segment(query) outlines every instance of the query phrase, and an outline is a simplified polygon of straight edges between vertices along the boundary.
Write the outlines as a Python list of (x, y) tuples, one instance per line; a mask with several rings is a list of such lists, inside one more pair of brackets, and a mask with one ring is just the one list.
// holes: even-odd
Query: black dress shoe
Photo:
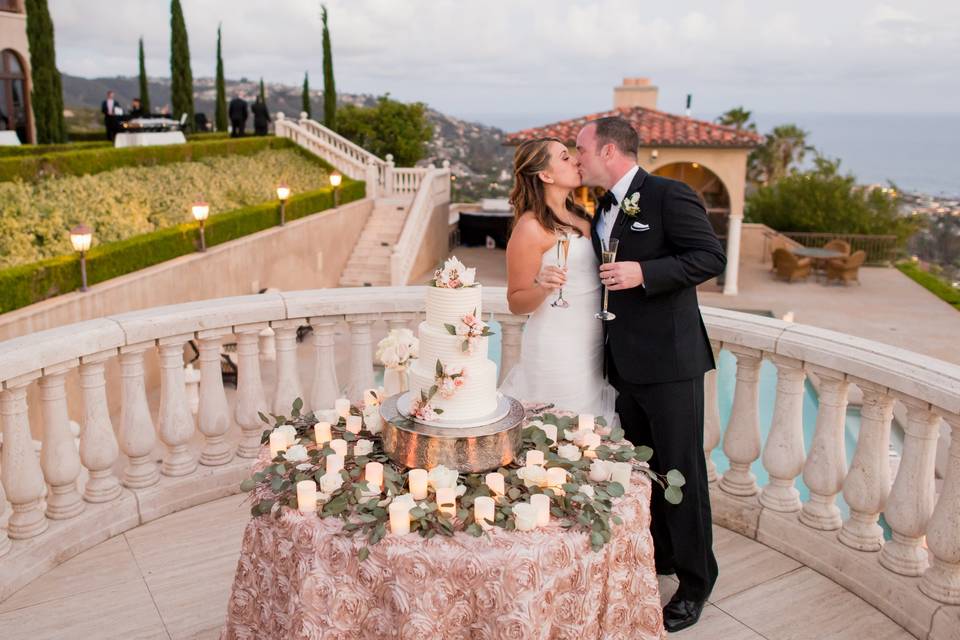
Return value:
[(706, 600), (689, 600), (678, 598), (675, 595), (663, 609), (664, 627), (669, 632), (676, 632), (694, 625), (698, 620), (702, 612)]

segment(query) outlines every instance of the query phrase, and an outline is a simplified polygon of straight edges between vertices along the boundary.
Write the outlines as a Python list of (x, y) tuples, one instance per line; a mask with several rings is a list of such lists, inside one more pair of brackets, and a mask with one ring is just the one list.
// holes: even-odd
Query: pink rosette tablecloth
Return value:
[(363, 537), (340, 536), (341, 520), (307, 515), (285, 508), (280, 518), (256, 517), (247, 524), (221, 639), (320, 639), (353, 640), (502, 639), (658, 639), (663, 636), (662, 615), (649, 523), (650, 480), (636, 471), (625, 495), (616, 500), (613, 511), (623, 519), (623, 525), (614, 525), (611, 541), (597, 552), (591, 551), (587, 533), (568, 530), (555, 523), (532, 532), (509, 532), (496, 528), (479, 538), (460, 532), (452, 537), (388, 536), (371, 548), (368, 558), (359, 562), (356, 552), (366, 544)]

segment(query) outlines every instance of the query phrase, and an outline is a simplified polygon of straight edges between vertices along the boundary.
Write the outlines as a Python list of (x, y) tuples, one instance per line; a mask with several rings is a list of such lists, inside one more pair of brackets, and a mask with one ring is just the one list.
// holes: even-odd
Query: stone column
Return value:
[(393, 156), (392, 154), (386, 154), (386, 165), (384, 175), (383, 195), (388, 197), (394, 194), (394, 170), (395, 166)]
[(769, 483), (762, 489), (759, 500), (763, 506), (779, 512), (792, 512), (801, 510), (800, 494), (795, 487), (795, 481), (803, 469), (805, 456), (803, 436), (803, 401), (805, 374), (802, 361), (774, 354), (771, 359), (778, 369), (776, 397), (771, 427), (764, 449), (762, 460), (769, 477)]
[[(12, 546), (8, 535), (6, 529), (0, 529), (0, 559), (9, 552)], [(6, 500), (2, 482), (0, 482), (0, 517), (2, 517), (5, 510)], [(0, 469), (0, 479), (2, 479), (2, 469)]]
[(119, 496), (121, 489), (120, 481), (113, 472), (113, 466), (119, 454), (119, 448), (111, 421), (105, 386), (104, 370), (106, 361), (117, 354), (116, 349), (82, 357), (79, 373), (84, 405), (84, 412), (80, 442), (80, 459), (89, 472), (89, 478), (85, 487), (83, 496), (86, 501), (92, 503), (108, 502)]
[(759, 422), (759, 370), (762, 360), (760, 350), (732, 345), (725, 345), (737, 358), (736, 383), (731, 413), (723, 442), (723, 450), (730, 462), (730, 469), (721, 477), (718, 486), (727, 493), (738, 496), (751, 496), (759, 492), (755, 477), (750, 470), (751, 465), (760, 455), (761, 442)]
[(77, 487), (77, 482), (81, 469), (80, 457), (70, 428), (65, 386), (65, 374), (78, 365), (77, 360), (65, 364), (44, 369), (44, 375), (39, 382), (44, 422), (43, 444), (41, 450), (41, 466), (49, 488), (46, 512), (48, 518), (56, 520), (69, 519), (80, 514), (85, 506)]
[(884, 543), (880, 555), (880, 563), (894, 573), (907, 576), (920, 576), (928, 566), (927, 552), (922, 545), (927, 523), (933, 510), (935, 495), (934, 464), (939, 427), (939, 416), (933, 412), (929, 404), (895, 392), (895, 397), (907, 406), (907, 424), (905, 429), (902, 459), (887, 502), (885, 518), (892, 530), (892, 539)]
[(292, 405), (298, 397), (304, 402), (303, 412), (308, 411), (307, 402), (300, 380), (297, 353), (297, 328), (306, 321), (298, 320), (272, 321), (271, 325), (275, 333), (276, 345), (276, 384), (273, 405), (273, 413), (277, 415), (290, 416), (292, 411)]
[(519, 361), (521, 352), (523, 328), (527, 320), (527, 316), (518, 316), (510, 314), (496, 314), (495, 319), (501, 324), (501, 360), (498, 384), (502, 383), (506, 376)]
[(945, 604), (960, 605), (960, 414), (943, 412), (944, 418), (949, 425), (952, 431), (947, 468), (942, 487), (942, 492), (927, 526), (926, 538), (928, 547), (932, 555), (932, 564), (923, 575), (919, 587), (921, 591), (930, 597)]
[(151, 457), (156, 440), (156, 433), (146, 394), (143, 364), (145, 350), (154, 348), (153, 341), (120, 347), (120, 357), (122, 388), (121, 423), (119, 433), (119, 446), (128, 459), (121, 481), (124, 485), (131, 488), (143, 488), (159, 482), (159, 469)]
[(810, 498), (802, 507), (799, 521), (812, 528), (822, 530), (835, 530), (841, 528), (842, 520), (835, 499), (842, 489), (846, 470), (845, 439), (844, 441), (848, 383), (843, 373), (811, 365), (808, 370), (819, 378), (819, 407), (813, 441), (803, 469), (803, 479), (810, 492)]
[(728, 219), (728, 231), (726, 255), (726, 268), (725, 272), (723, 294), (726, 295), (736, 295), (738, 292), (738, 276), (739, 270), (740, 248), (743, 215), (742, 211), (738, 214), (732, 210)]
[(373, 158), (367, 160), (366, 168), (365, 189), (366, 189), (366, 198), (376, 199), (378, 197), (379, 185), (379, 171), (376, 162)]
[(314, 412), (332, 409), (336, 399), (340, 397), (340, 390), (336, 372), (335, 329), (337, 322), (337, 318), (310, 318), (310, 324), (313, 329), (314, 359), (314, 373), (310, 396), (310, 407)]
[(44, 532), (49, 525), (41, 505), (44, 493), (44, 479), (40, 464), (34, 449), (29, 424), (26, 396), (28, 383), (40, 377), (40, 370), (5, 382), (5, 388), (0, 394), (0, 417), (2, 421), (4, 437), (0, 470), (6, 498), (11, 504), (12, 512), (7, 525), (8, 537), (15, 540), (31, 538)]
[(233, 457), (233, 449), (226, 440), (226, 435), (232, 425), (229, 409), (222, 378), (221, 355), (221, 344), (223, 336), (232, 334), (232, 328), (198, 331), (197, 336), (199, 344), (200, 376), (198, 426), (205, 439), (200, 456), (200, 464), (207, 466), (217, 466), (229, 462)]
[[(704, 381), (704, 454), (706, 463), (708, 482), (714, 482), (718, 480), (716, 466), (711, 457), (712, 451), (720, 443), (721, 423), (719, 412), (717, 384), (717, 370), (713, 369), (705, 374)], [(711, 341), (711, 347), (716, 361), (718, 362), (721, 344), (715, 341)]]
[(267, 327), (267, 323), (256, 323), (234, 327), (239, 342), (237, 347), (238, 365), (237, 397), (235, 407), (235, 420), (241, 426), (242, 434), (237, 452), (238, 456), (246, 458), (257, 458), (261, 447), (261, 433), (271, 427), (260, 419), (259, 414), (269, 411), (262, 382), (259, 354), (259, 333)]
[(196, 471), (197, 461), (189, 449), (189, 442), (195, 430), (194, 417), (189, 408), (186, 394), (183, 357), (183, 344), (194, 335), (187, 334), (165, 338), (158, 341), (161, 373), (161, 396), (159, 412), (159, 437), (166, 447), (161, 466), (161, 473), (168, 476), (182, 476)]
[(864, 394), (861, 409), (861, 424), (855, 452), (843, 488), (843, 496), (850, 508), (850, 516), (841, 529), (838, 538), (843, 544), (860, 551), (879, 551), (883, 544), (883, 531), (878, 522), (879, 515), (883, 511), (890, 488), (889, 442), (893, 410), (893, 399), (887, 388), (861, 379), (851, 378)]
[(350, 382), (347, 388), (348, 397), (354, 402), (361, 401), (363, 390), (374, 387), (373, 356), (373, 349), (371, 333), (372, 322), (378, 318), (379, 314), (359, 314), (345, 317), (351, 332), (350, 373)]

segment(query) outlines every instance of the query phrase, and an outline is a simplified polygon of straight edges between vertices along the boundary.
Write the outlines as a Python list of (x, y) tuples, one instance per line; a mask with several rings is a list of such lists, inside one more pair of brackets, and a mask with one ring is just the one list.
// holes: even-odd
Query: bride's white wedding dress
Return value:
[[(555, 291), (535, 310), (524, 327), (520, 361), (508, 374), (499, 391), (526, 403), (553, 403), (557, 409), (603, 416), (610, 425), (614, 417), (615, 392), (603, 377), (603, 329), (601, 321), (593, 317), (600, 309), (602, 287), (598, 275), (599, 265), (589, 237), (573, 236), (570, 242), (567, 265), (567, 278), (562, 297), (570, 304), (568, 308), (551, 307), (551, 303), (558, 297)], [(541, 266), (558, 265), (557, 250), (554, 245), (541, 257)]]

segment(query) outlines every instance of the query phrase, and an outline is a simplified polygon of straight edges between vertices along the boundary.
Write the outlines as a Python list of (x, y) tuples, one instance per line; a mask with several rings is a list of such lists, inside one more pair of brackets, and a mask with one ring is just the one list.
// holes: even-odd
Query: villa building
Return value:
[(21, 143), (33, 143), (35, 135), (32, 110), (30, 102), (30, 60), (26, 27), (26, 12), (24, 0), (0, 0), (0, 143), (6, 144), (3, 138), (9, 130), (14, 132)]
[[(738, 292), (738, 273), (748, 154), (764, 140), (760, 134), (657, 110), (658, 89), (646, 78), (626, 78), (621, 86), (614, 88), (613, 109), (509, 134), (505, 143), (512, 145), (536, 137), (557, 137), (573, 148), (578, 131), (588, 122), (602, 117), (620, 116), (630, 121), (641, 137), (637, 163), (650, 173), (680, 180), (691, 186), (702, 198), (714, 228), (727, 248), (727, 268), (724, 279), (724, 294), (733, 295)], [(578, 192), (578, 199), (589, 208), (593, 206), (586, 187)]]

